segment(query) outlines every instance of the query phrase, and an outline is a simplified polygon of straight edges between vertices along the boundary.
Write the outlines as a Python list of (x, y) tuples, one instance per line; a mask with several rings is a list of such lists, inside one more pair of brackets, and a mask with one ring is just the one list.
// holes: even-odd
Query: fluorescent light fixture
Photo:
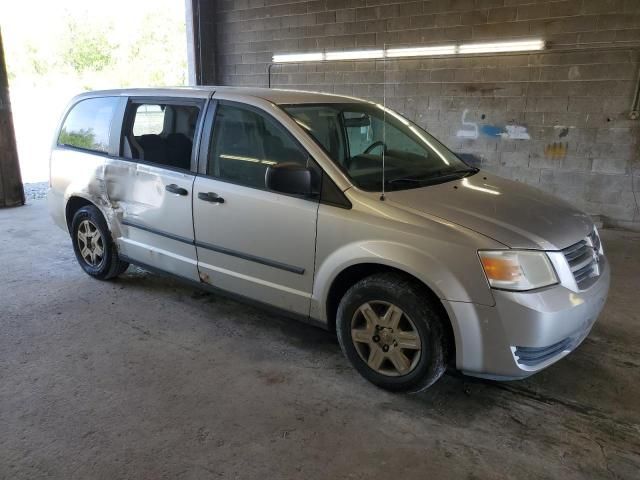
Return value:
[(285, 54), (277, 54), (273, 55), (273, 62), (276, 63), (301, 62), (307, 62), (320, 61), (324, 60), (324, 55), (321, 51), (316, 53), (307, 53)]
[(384, 58), (384, 50), (380, 49), (381, 50), (367, 50), (347, 51), (343, 51), (327, 52), (325, 55), (326, 60), (350, 60), (369, 59)]
[(456, 53), (456, 45), (442, 45), (444, 46), (423, 47), (401, 48), (386, 49), (386, 56), (391, 58), (402, 57), (428, 56), (441, 55), (452, 55)]
[(541, 50), (545, 48), (545, 42), (542, 40), (536, 39), (538, 40), (528, 40), (518, 41), (485, 43), (463, 44), (459, 45), (458, 49), (458, 53), (462, 54), (475, 53), (490, 53), (509, 52), (526, 51)]
[(527, 40), (498, 42), (432, 46), (365, 50), (302, 53), (278, 54), (273, 55), (273, 63), (291, 63), (314, 62), (337, 60), (354, 60), (392, 58), (423, 57), (442, 55), (469, 54), (533, 51), (545, 49), (545, 41), (540, 39), (529, 39)]

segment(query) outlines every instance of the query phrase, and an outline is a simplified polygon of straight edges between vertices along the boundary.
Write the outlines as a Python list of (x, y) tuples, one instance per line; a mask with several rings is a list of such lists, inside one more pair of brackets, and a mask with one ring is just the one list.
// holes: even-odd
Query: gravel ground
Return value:
[(25, 183), (24, 186), (25, 198), (28, 202), (28, 200), (34, 200), (45, 199), (47, 196), (48, 186), (48, 182), (39, 182), (37, 183)]
[(372, 478), (497, 480), (584, 479), (639, 480), (640, 464), (640, 377), (638, 313), (640, 309), (640, 234), (603, 230), (603, 240), (613, 273), (609, 300), (588, 339), (576, 351), (548, 369), (524, 381), (502, 383), (478, 380), (450, 372), (426, 392), (415, 395), (394, 395), (369, 385), (348, 365), (331, 333), (268, 313), (133, 267), (112, 283), (90, 279), (77, 264), (68, 235), (51, 223), (45, 201), (32, 200), (24, 207), (0, 210), (0, 465), (0, 479), (143, 479), (197, 480), (215, 478), (251, 480), (276, 479), (368, 479)]

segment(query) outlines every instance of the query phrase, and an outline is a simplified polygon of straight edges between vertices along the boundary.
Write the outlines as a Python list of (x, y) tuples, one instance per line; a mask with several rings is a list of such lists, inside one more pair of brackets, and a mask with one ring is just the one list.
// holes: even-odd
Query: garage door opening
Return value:
[(48, 178), (48, 162), (53, 133), (63, 109), (73, 95), (89, 90), (129, 87), (168, 86), (180, 86), (188, 84), (187, 61), (187, 41), (185, 29), (185, 3), (177, 0), (144, 0), (140, 1), (114, 0), (107, 2), (95, 0), (62, 0), (54, 2), (5, 2), (0, 5), (0, 26), (2, 30), (19, 159), (23, 181), (27, 183), (46, 182)]

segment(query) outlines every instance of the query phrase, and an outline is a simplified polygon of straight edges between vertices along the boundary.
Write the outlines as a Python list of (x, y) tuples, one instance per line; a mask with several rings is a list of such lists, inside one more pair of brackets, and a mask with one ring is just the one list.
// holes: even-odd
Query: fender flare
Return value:
[(69, 202), (74, 198), (79, 198), (84, 200), (98, 209), (105, 220), (110, 231), (113, 233), (113, 226), (112, 217), (106, 210), (106, 206), (101, 204), (101, 202), (97, 202), (95, 198), (84, 192), (65, 192), (63, 204), (64, 204), (64, 217), (68, 231), (70, 229), (72, 218), (67, 218)]
[(333, 252), (317, 267), (315, 277), (312, 299), (317, 303), (318, 309), (313, 316), (323, 321), (327, 321), (326, 303), (331, 287), (339, 274), (349, 267), (361, 264), (376, 264), (393, 268), (407, 273), (418, 279), (434, 293), (441, 300), (473, 302), (462, 281), (456, 277), (449, 267), (434, 256), (425, 251), (398, 242), (382, 241), (368, 241), (348, 244)]

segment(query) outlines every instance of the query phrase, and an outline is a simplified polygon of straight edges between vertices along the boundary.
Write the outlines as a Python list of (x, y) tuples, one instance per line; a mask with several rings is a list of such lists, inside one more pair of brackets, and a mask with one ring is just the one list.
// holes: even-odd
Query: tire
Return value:
[[(429, 387), (439, 379), (446, 369), (447, 357), (446, 331), (443, 322), (447, 321), (441, 307), (425, 293), (424, 288), (409, 278), (397, 273), (381, 273), (364, 278), (350, 288), (340, 302), (337, 313), (336, 329), (341, 350), (359, 373), (376, 386), (393, 392), (419, 392)], [(406, 360), (401, 359), (400, 352)]]
[(130, 265), (120, 259), (107, 224), (102, 214), (95, 206), (90, 205), (81, 208), (74, 214), (71, 225), (71, 236), (73, 247), (78, 263), (87, 274), (99, 280), (108, 280), (116, 277), (124, 272)]

